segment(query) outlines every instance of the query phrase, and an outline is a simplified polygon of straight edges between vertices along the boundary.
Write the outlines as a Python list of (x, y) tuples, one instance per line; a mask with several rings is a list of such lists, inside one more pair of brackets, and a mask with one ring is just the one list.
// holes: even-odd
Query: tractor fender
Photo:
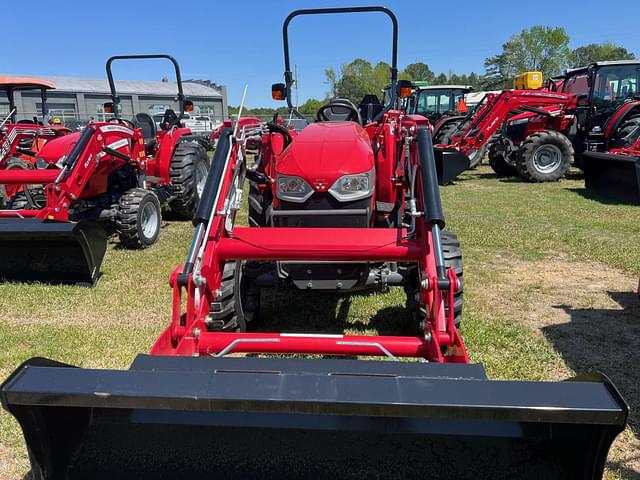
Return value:
[(640, 114), (640, 100), (634, 100), (624, 104), (612, 115), (606, 123), (604, 129), (605, 137), (608, 141), (619, 128), (623, 122), (627, 120), (631, 115)]

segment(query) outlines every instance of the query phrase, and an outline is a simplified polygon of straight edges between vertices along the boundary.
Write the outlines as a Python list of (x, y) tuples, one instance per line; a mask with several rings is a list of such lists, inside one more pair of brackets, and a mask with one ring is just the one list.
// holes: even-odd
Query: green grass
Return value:
[[(449, 228), (457, 232), (461, 240), (465, 259), (465, 306), (463, 334), (473, 362), (483, 362), (491, 378), (539, 380), (553, 378), (557, 373), (580, 369), (568, 364), (562, 351), (544, 335), (537, 334), (518, 314), (529, 305), (531, 296), (546, 290), (543, 282), (533, 282), (511, 297), (511, 312), (486, 300), (486, 291), (499, 292), (507, 287), (503, 270), (510, 262), (573, 261), (597, 261), (636, 277), (640, 274), (640, 250), (636, 247), (640, 233), (638, 207), (603, 203), (585, 196), (582, 179), (576, 175), (557, 183), (537, 185), (497, 179), (485, 167), (465, 174), (456, 184), (443, 189), (443, 200)], [(32, 356), (44, 356), (84, 367), (126, 368), (137, 352), (146, 352), (169, 320), (171, 293), (167, 279), (174, 266), (183, 261), (193, 230), (189, 222), (170, 222), (163, 228), (160, 243), (144, 251), (126, 251), (111, 243), (102, 268), (103, 274), (96, 288), (15, 284), (0, 284), (0, 377), (4, 377), (22, 361)], [(401, 289), (394, 289), (388, 294), (361, 294), (352, 296), (314, 295), (288, 291), (270, 292), (263, 297), (262, 328), (370, 333), (391, 333), (406, 318), (403, 310), (404, 296)], [(26, 471), (27, 461), (18, 424), (3, 411), (0, 415), (0, 463), (8, 458), (3, 450), (10, 452), (13, 464), (0, 470), (0, 477), (17, 478)], [(239, 216), (241, 223), (246, 223), (246, 211)]]

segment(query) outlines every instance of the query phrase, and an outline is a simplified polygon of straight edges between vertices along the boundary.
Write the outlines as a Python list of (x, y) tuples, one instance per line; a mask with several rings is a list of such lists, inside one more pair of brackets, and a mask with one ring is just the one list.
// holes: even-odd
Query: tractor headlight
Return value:
[(332, 196), (339, 201), (350, 201), (365, 198), (371, 195), (374, 182), (374, 175), (373, 169), (366, 173), (345, 175), (336, 180), (329, 190)]
[(277, 197), (282, 200), (300, 203), (305, 202), (314, 192), (304, 179), (297, 176), (277, 176)]

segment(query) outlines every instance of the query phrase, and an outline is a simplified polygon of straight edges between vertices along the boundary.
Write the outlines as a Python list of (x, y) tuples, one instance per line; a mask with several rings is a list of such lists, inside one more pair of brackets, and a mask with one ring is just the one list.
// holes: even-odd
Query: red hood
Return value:
[(73, 144), (77, 142), (80, 136), (80, 132), (76, 132), (51, 140), (42, 147), (38, 153), (38, 157), (43, 159), (50, 164), (55, 164), (64, 155), (70, 153)]
[(374, 157), (370, 140), (365, 130), (358, 124), (354, 122), (325, 122), (311, 124), (304, 128), (292, 141), (290, 145), (282, 154), (278, 160), (275, 168), (277, 173), (283, 175), (296, 175), (306, 180), (314, 190), (326, 190), (340, 177), (347, 174), (366, 173), (374, 167)]

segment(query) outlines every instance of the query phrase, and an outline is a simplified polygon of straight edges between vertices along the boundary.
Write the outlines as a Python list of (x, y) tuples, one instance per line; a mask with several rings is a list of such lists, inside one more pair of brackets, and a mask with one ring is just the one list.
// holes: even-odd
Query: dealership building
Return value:
[[(47, 91), (47, 102), (50, 117), (58, 117), (64, 122), (74, 119), (83, 121), (92, 120), (103, 120), (110, 115), (104, 113), (103, 104), (112, 100), (106, 79), (59, 76), (37, 76), (54, 83), (55, 89)], [(177, 83), (164, 81), (150, 81), (116, 80), (116, 87), (121, 104), (122, 117), (128, 118), (138, 113), (159, 114), (170, 108), (177, 111)], [(228, 117), (226, 86), (218, 86), (213, 89), (211, 82), (203, 81), (183, 81), (184, 95), (194, 102), (194, 114), (209, 116), (211, 120), (217, 123)], [(36, 116), (41, 117), (42, 108), (40, 91), (15, 91), (16, 108), (20, 117), (29, 118)], [(8, 112), (8, 100), (0, 97), (0, 112)]]

